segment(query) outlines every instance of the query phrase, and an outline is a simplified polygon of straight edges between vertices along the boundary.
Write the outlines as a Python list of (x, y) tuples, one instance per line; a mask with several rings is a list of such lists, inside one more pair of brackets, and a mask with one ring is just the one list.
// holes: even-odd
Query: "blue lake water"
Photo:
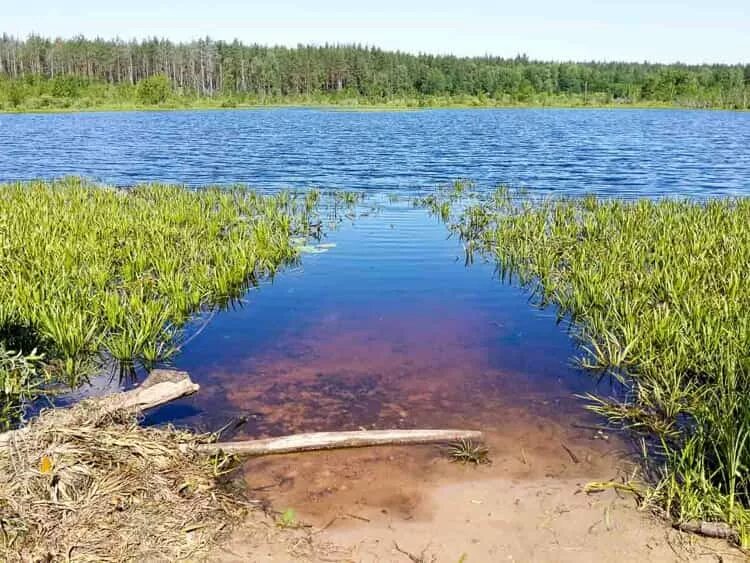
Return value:
[(156, 180), (193, 184), (244, 182), (261, 188), (319, 186), (358, 189), (416, 189), (459, 177), (471, 178), (488, 187), (501, 183), (559, 192), (593, 192), (621, 196), (745, 194), (750, 174), (750, 113), (676, 110), (523, 109), (380, 112), (327, 111), (304, 109), (276, 109), (268, 110), (238, 110), (0, 115), (0, 181), (77, 174), (120, 185)]
[(246, 183), (263, 189), (321, 187), (365, 190), (369, 194), (356, 219), (345, 221), (326, 238), (337, 246), (322, 254), (304, 256), (301, 263), (247, 293), (243, 306), (214, 315), (174, 360), (177, 367), (189, 370), (203, 387), (198, 395), (155, 411), (148, 419), (153, 422), (173, 421), (213, 429), (236, 416), (248, 417), (244, 433), (256, 436), (296, 431), (405, 426), (474, 426), (499, 434), (523, 420), (584, 419), (578, 394), (590, 391), (609, 392), (571, 364), (577, 350), (565, 327), (556, 323), (554, 311), (536, 309), (522, 290), (499, 282), (490, 263), (465, 267), (463, 249), (438, 221), (410, 205), (407, 197), (458, 177), (471, 178), (484, 188), (503, 183), (570, 195), (590, 192), (621, 197), (744, 195), (750, 187), (750, 113), (641, 110), (451, 110), (400, 112), (357, 112), (281, 109), (277, 110), (0, 115), (0, 181), (79, 175), (118, 185), (157, 180), (193, 185)]
[(173, 420), (215, 428), (233, 417), (251, 416), (245, 432), (258, 435), (303, 431), (412, 426), (473, 425), (491, 430), (510, 423), (516, 408), (555, 416), (580, 412), (580, 403), (572, 395), (596, 389), (592, 378), (576, 369), (569, 359), (578, 352), (564, 326), (557, 325), (554, 311), (534, 308), (522, 290), (499, 282), (492, 264), (480, 262), (466, 268), (461, 243), (447, 238), (445, 226), (407, 202), (390, 203), (381, 198), (373, 198), (378, 211), (343, 223), (325, 239), (336, 246), (324, 254), (303, 255), (302, 264), (249, 292), (242, 306), (214, 316), (178, 356), (174, 365), (189, 372), (205, 388), (193, 397), (161, 409), (150, 416), (153, 421)]

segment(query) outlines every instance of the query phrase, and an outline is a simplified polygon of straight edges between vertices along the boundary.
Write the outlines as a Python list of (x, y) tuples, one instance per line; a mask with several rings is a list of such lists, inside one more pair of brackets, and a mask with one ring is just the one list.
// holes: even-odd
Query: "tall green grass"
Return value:
[(25, 405), (36, 397), (43, 384), (47, 382), (47, 373), (41, 368), (40, 361), (42, 357), (38, 355), (35, 350), (25, 355), (20, 352), (8, 351), (0, 342), (0, 430), (7, 428), (11, 422), (17, 420), (22, 416)]
[(180, 330), (195, 313), (226, 305), (240, 296), (261, 277), (273, 275), (281, 265), (294, 261), (298, 254), (291, 238), (307, 232), (318, 199), (315, 191), (302, 198), (286, 193), (265, 196), (243, 188), (194, 190), (172, 185), (145, 185), (125, 190), (90, 185), (76, 178), (58, 181), (0, 185), (0, 383), (5, 385), (0, 421), (9, 422), (18, 402), (44, 380), (60, 380), (74, 386), (107, 364), (130, 370), (168, 360), (178, 347)]
[(503, 278), (515, 280), (531, 290), (541, 305), (556, 305), (561, 318), (568, 318), (583, 348), (581, 363), (588, 369), (612, 374), (628, 386), (628, 397), (589, 397), (591, 409), (650, 436), (654, 445), (650, 453), (650, 467), (656, 471), (652, 496), (678, 521), (697, 519), (726, 522), (737, 528), (744, 546), (750, 538), (750, 199), (729, 199), (707, 202), (660, 200), (537, 199), (500, 189), (490, 196), (467, 202), (446, 191), (436, 200), (421, 200), (438, 215), (445, 216), (444, 204), (455, 208), (449, 220), (454, 231), (462, 236), (469, 252), (480, 251), (493, 257)]

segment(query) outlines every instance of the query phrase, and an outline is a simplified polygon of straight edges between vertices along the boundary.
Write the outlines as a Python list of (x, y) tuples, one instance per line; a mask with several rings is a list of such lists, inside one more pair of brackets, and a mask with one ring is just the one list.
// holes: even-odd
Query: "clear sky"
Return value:
[(368, 0), (263, 1), (247, 0), (175, 0), (167, 3), (154, 0), (7, 0), (0, 10), (0, 32), (23, 36), (33, 32), (46, 36), (68, 37), (79, 34), (127, 39), (157, 36), (181, 41), (208, 35), (220, 39), (294, 46), (299, 43), (360, 43), (392, 50), (470, 55), (492, 54), (511, 57), (522, 52), (533, 58), (560, 60), (604, 60), (750, 63), (750, 0), (629, 0), (608, 1), (564, 0), (516, 0), (512, 2), (475, 0)]

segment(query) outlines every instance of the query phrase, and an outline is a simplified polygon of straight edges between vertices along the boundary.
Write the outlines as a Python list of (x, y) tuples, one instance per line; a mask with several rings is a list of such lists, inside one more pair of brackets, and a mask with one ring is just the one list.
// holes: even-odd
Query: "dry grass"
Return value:
[(141, 428), (133, 414), (104, 415), (83, 403), (73, 408), (47, 411), (30, 423), (28, 432), (0, 452), (0, 561), (171, 561), (199, 556), (244, 516), (246, 504), (224, 489), (217, 478), (218, 461), (191, 452), (181, 453), (179, 446), (202, 438), (196, 435), (171, 429)]

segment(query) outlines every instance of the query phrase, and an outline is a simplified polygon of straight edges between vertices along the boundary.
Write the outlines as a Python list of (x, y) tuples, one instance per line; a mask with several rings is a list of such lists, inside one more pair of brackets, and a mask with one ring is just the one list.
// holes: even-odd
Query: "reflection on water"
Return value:
[(402, 204), (387, 204), (377, 217), (362, 217), (329, 236), (336, 246), (327, 253), (305, 256), (302, 267), (279, 275), (275, 281), (249, 293), (244, 307), (218, 314), (177, 358), (176, 366), (188, 370), (203, 387), (197, 395), (157, 410), (149, 416), (149, 422), (171, 421), (213, 430), (235, 417), (247, 417), (242, 435), (261, 436), (306, 431), (404, 427), (474, 427), (490, 431), (517, 426), (520, 421), (583, 418), (581, 403), (572, 395), (593, 389), (593, 380), (570, 365), (576, 348), (562, 327), (555, 323), (554, 312), (536, 310), (519, 289), (499, 283), (490, 264), (464, 265), (462, 245), (447, 237), (445, 227), (421, 210)]

